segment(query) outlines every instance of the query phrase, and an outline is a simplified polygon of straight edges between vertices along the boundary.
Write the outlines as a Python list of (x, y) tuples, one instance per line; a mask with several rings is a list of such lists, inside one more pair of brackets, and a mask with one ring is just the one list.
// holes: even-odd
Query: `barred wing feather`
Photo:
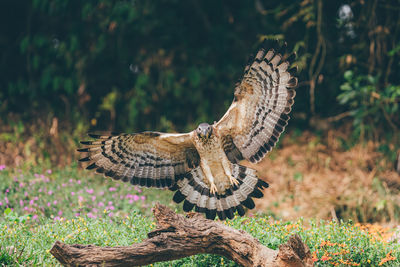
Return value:
[(246, 66), (244, 76), (241, 82), (236, 85), (233, 103), (220, 121), (214, 124), (218, 131), (227, 138), (230, 138), (240, 153), (236, 160), (244, 158), (254, 163), (260, 161), (275, 145), (288, 122), (291, 109), (294, 102), (295, 90), (294, 90), (297, 85), (297, 79), (294, 75), (296, 68), (289, 69), (295, 57), (295, 54), (287, 55), (285, 53), (286, 44), (280, 45), (278, 41), (271, 42), (265, 41), (256, 55), (250, 63)]
[(89, 155), (79, 160), (90, 162), (86, 169), (95, 169), (97, 173), (102, 173), (117, 180), (129, 181), (132, 185), (138, 185), (150, 187), (167, 188), (173, 188), (177, 179), (199, 164), (199, 156), (190, 139), (190, 133), (182, 134), (169, 134), (154, 132), (145, 132), (136, 134), (104, 135), (98, 135), (90, 134), (91, 137), (99, 139), (95, 141), (82, 141), (81, 143), (87, 146), (77, 150), (80, 152), (85, 152)]

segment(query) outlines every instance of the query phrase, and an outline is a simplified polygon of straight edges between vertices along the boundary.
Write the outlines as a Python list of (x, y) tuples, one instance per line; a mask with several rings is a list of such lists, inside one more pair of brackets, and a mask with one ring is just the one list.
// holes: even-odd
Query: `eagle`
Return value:
[(194, 208), (196, 212), (204, 213), (208, 219), (215, 219), (216, 215), (222, 220), (227, 218), (232, 219), (236, 212), (242, 217), (245, 213), (245, 208), (251, 209), (255, 207), (253, 199), (263, 197), (263, 189), (269, 187), (268, 183), (258, 178), (256, 170), (240, 164), (245, 160), (255, 163), (260, 162), (275, 145), (288, 122), (298, 81), (295, 75), (298, 67), (291, 66), (297, 54), (286, 52), (286, 43), (265, 40), (260, 46), (255, 56), (251, 57), (245, 68), (243, 77), (235, 86), (233, 102), (222, 118), (212, 124), (202, 123), (190, 133), (165, 133), (148, 131), (130, 134), (88, 134), (97, 140), (80, 142), (85, 146), (77, 150), (88, 154), (78, 161), (89, 162), (86, 168), (114, 179), (145, 187), (166, 188), (175, 192), (173, 199), (177, 204), (183, 202), (183, 210), (189, 212)]

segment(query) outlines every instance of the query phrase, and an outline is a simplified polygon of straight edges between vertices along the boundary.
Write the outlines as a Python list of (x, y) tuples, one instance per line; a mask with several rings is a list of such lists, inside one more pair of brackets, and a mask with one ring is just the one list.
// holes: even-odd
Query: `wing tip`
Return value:
[(85, 168), (88, 170), (94, 169), (98, 167), (96, 164), (97, 163), (93, 163), (89, 165)]
[(80, 144), (85, 145), (91, 145), (92, 143), (92, 141), (80, 141)]
[(79, 162), (85, 162), (90, 161), (90, 157), (88, 157), (90, 156), (78, 159)]

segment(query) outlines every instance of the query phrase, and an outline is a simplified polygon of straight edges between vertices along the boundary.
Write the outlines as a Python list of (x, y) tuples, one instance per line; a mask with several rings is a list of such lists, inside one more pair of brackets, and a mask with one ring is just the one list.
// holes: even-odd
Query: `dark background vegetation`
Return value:
[(370, 139), (382, 142), (382, 150), (394, 160), (399, 141), (400, 57), (400, 1), (393, 0), (324, 1), (320, 0), (248, 1), (149, 1), (141, 0), (121, 1), (34, 0), (30, 1), (3, 1), (0, 10), (0, 106), (1, 140), (8, 142), (17, 141), (16, 137), (41, 133), (58, 139), (36, 145), (51, 154), (51, 146), (61, 151), (67, 136), (60, 140), (59, 135), (69, 134), (76, 137), (75, 144), (85, 131), (108, 130), (133, 132), (147, 130), (172, 131), (190, 131), (198, 122), (218, 120), (226, 110), (232, 99), (234, 84), (241, 76), (247, 59), (261, 41), (266, 38), (286, 40), (290, 50), (298, 52), (299, 84), (290, 128), (322, 130), (338, 128), (347, 123), (352, 125), (349, 129), (349, 140)]

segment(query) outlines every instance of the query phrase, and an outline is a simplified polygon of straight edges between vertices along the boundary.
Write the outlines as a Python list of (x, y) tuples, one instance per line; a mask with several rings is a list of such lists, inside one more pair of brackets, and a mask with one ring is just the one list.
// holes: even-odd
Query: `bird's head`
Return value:
[(197, 135), (200, 139), (205, 140), (209, 139), (211, 137), (213, 130), (212, 125), (210, 125), (207, 123), (202, 123), (197, 127), (196, 131)]

